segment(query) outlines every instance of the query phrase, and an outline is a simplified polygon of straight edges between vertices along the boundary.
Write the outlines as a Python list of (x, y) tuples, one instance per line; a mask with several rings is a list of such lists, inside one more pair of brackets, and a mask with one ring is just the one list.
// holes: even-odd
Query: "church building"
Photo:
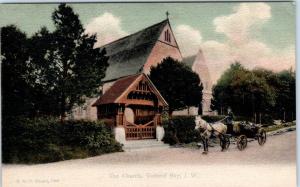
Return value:
[[(153, 138), (160, 135), (151, 127), (160, 125), (160, 115), (163, 109), (169, 105), (167, 103), (148, 77), (151, 67), (155, 66), (165, 58), (169, 56), (179, 61), (183, 61), (183, 58), (175, 38), (168, 18), (158, 23), (128, 36), (119, 39), (103, 46), (100, 48), (105, 48), (109, 57), (108, 63), (109, 63), (103, 83), (100, 89), (101, 96), (98, 98), (87, 98), (86, 102), (83, 106), (75, 107), (71, 114), (71, 118), (76, 119), (84, 119), (91, 120), (104, 119), (113, 126), (119, 127), (122, 132), (117, 134), (124, 134), (124, 137), (115, 137), (120, 140), (142, 138)], [(135, 134), (134, 131), (137, 131), (137, 124), (144, 126), (143, 133)], [(136, 130), (130, 131), (131, 127)], [(196, 72), (199, 70), (195, 67)], [(124, 129), (124, 126), (129, 127)]]
[(192, 70), (197, 73), (200, 77), (203, 88), (202, 93), (203, 93), (202, 100), (202, 110), (198, 112), (202, 115), (215, 115), (215, 112), (211, 110), (210, 105), (211, 105), (212, 93), (212, 82), (207, 64), (202, 50), (200, 48), (196, 56), (195, 57), (192, 67)]
[(198, 54), (183, 58), (182, 62), (189, 66), (192, 70), (198, 74), (203, 88), (202, 92), (203, 94), (202, 99), (201, 108), (195, 107), (190, 107), (186, 109), (178, 111), (174, 111), (172, 115), (199, 115), (197, 114), (204, 115), (217, 115), (217, 112), (211, 110), (211, 99), (213, 98), (212, 93), (212, 82), (207, 64), (207, 60), (206, 62), (202, 49), (199, 49)]
[[(140, 73), (149, 74), (151, 66), (155, 66), (165, 58), (169, 56), (181, 62), (183, 58), (180, 51), (172, 30), (169, 19), (165, 20), (128, 36), (119, 39), (103, 46), (100, 48), (105, 48), (109, 57), (109, 65), (106, 71), (106, 75), (103, 80), (103, 84), (100, 89), (100, 93), (104, 94), (119, 78)], [(97, 108), (92, 106), (97, 99), (98, 98), (87, 98), (86, 103), (82, 106), (74, 108), (71, 114), (71, 118), (76, 119), (80, 119), (97, 120)]]

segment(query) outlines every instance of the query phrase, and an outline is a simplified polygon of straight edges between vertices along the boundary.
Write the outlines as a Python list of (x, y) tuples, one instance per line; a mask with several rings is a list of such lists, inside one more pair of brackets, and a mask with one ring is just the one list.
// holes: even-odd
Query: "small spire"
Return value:
[(169, 13), (170, 12), (166, 11), (166, 16), (168, 20), (169, 18)]

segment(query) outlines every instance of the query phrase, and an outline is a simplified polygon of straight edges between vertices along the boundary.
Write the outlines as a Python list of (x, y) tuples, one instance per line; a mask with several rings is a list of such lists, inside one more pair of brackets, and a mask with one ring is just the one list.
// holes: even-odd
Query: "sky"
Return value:
[[(166, 19), (166, 10), (170, 13), (169, 19), (180, 49), (184, 57), (197, 54), (198, 50), (202, 49), (214, 84), (221, 75), (233, 62), (238, 61), (246, 67), (252, 69), (252, 68), (261, 67), (276, 71), (295, 67), (295, 4), (292, 2), (242, 3), (230, 2), (232, 3), (81, 3), (69, 4), (79, 16), (80, 19), (85, 28), (87, 33), (97, 33), (98, 37), (98, 41), (96, 45), (100, 46)], [(44, 25), (50, 30), (54, 29), (51, 18), (51, 14), (58, 5), (56, 4), (0, 4), (0, 27), (11, 24), (15, 24), (30, 37)]]

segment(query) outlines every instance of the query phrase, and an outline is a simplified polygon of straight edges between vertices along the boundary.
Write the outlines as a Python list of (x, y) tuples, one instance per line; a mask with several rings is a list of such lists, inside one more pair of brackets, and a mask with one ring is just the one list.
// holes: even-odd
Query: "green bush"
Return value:
[[(206, 115), (202, 116), (202, 118), (203, 119), (209, 123), (212, 123), (225, 119), (226, 115), (215, 115), (213, 116)], [(235, 116), (234, 114), (234, 119), (232, 120), (237, 121), (250, 121), (253, 120), (249, 117), (241, 116)]]
[(265, 115), (262, 116), (261, 121), (262, 124), (273, 125), (274, 123), (273, 117), (270, 115), (265, 114)]
[[(265, 114), (261, 116), (261, 123), (263, 124), (272, 125), (273, 123), (273, 119), (271, 115)], [(234, 121), (248, 121), (253, 122), (255, 121), (253, 117), (239, 116), (234, 116)], [(256, 123), (259, 123), (259, 116), (257, 115)]]
[(38, 118), (32, 119), (19, 117), (17, 118), (7, 118), (2, 120), (2, 136), (3, 163), (38, 163), (51, 162), (76, 158), (82, 158), (99, 154), (120, 151), (122, 150), (121, 144), (115, 141), (114, 137), (110, 130), (101, 122), (79, 121), (67, 121), (62, 124), (56, 119), (52, 118)]
[(253, 122), (253, 118), (245, 116), (234, 116), (234, 121), (248, 121)]
[[(193, 116), (173, 116), (171, 120), (173, 121), (175, 129), (176, 129), (177, 133), (177, 137), (180, 143), (188, 143), (200, 141), (199, 133), (196, 131), (195, 130), (195, 117)], [(172, 130), (170, 129), (169, 122), (168, 120), (163, 120), (163, 126), (165, 130), (165, 135), (163, 139), (164, 142), (172, 145), (176, 143), (174, 140)]]
[(227, 116), (223, 115), (217, 115), (211, 116), (206, 115), (202, 116), (202, 119), (208, 122), (209, 123), (211, 123), (219, 121), (225, 118)]
[[(225, 115), (221, 115), (211, 116), (204, 115), (203, 117), (202, 115), (202, 119), (203, 119), (209, 123), (213, 123), (221, 120), (225, 118), (226, 117)], [(262, 124), (273, 124), (273, 120), (271, 116), (266, 114), (264, 115), (263, 115), (261, 120)], [(234, 121), (249, 121), (254, 122), (254, 119), (250, 117), (242, 116), (234, 116)], [(259, 118), (257, 116), (257, 123), (259, 122)]]

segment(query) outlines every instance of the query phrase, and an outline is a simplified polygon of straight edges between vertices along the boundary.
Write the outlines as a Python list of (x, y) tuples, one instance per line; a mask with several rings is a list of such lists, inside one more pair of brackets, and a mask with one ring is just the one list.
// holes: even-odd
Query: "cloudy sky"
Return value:
[[(277, 71), (295, 66), (295, 5), (291, 2), (274, 2), (272, 3), (112, 3), (106, 3), (70, 4), (78, 14), (85, 28), (87, 33), (98, 33), (99, 36), (97, 45), (100, 46), (106, 43), (135, 32), (156, 23), (161, 21), (166, 18), (165, 12), (169, 10), (171, 25), (180, 48), (184, 56), (190, 56), (196, 54), (200, 47), (203, 51), (214, 82), (218, 79), (224, 70), (228, 68), (231, 63), (238, 61), (248, 68), (262, 67)], [(51, 14), (58, 4), (24, 4), (20, 5), (14, 4), (2, 4), (0, 7), (0, 26), (4, 26), (10, 24), (16, 25), (30, 36), (44, 26), (51, 30), (54, 28), (51, 20)]]

